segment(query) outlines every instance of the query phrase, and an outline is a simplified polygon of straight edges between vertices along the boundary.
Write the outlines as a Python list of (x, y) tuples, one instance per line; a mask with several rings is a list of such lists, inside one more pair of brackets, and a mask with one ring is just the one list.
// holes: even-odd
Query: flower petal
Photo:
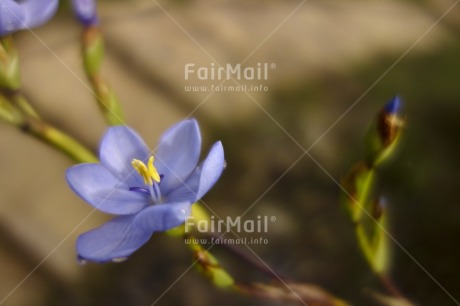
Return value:
[(201, 137), (198, 123), (193, 119), (182, 121), (172, 127), (163, 134), (155, 155), (156, 156), (155, 165), (159, 173), (164, 176), (159, 187), (164, 195), (184, 182), (197, 165), (201, 148)]
[(167, 200), (172, 202), (187, 201), (196, 202), (208, 192), (220, 177), (225, 167), (224, 153), (222, 143), (219, 141), (214, 144), (210, 150), (207, 157), (203, 162), (180, 187), (174, 190), (168, 195), (166, 195)]
[(193, 203), (187, 202), (181, 202), (177, 203), (169, 203), (154, 205), (147, 208), (138, 213), (134, 219), (134, 225), (146, 231), (163, 231), (168, 230), (177, 226), (185, 222), (186, 218), (190, 215), (191, 205)]
[(109, 221), (102, 226), (82, 234), (77, 238), (77, 252), (80, 259), (98, 262), (107, 262), (126, 258), (148, 241), (152, 234), (152, 231), (146, 231), (133, 225), (134, 214), (130, 216), (123, 216), (117, 217)]
[(131, 165), (132, 159), (137, 159), (146, 162), (150, 155), (150, 151), (140, 136), (132, 129), (126, 126), (110, 127), (103, 137), (100, 148), (100, 155), (101, 163), (120, 180), (125, 182), (131, 187), (139, 187), (144, 185), (142, 177), (135, 171)]
[(24, 24), (23, 24), (22, 28), (31, 28), (39, 26), (43, 24), (49, 20), (55, 13), (58, 7), (58, 0), (23, 0), (25, 1), (20, 1), (20, 5), (23, 7), (25, 14)]
[(25, 14), (23, 9), (20, 4), (12, 0), (1, 0), (0, 17), (0, 35), (6, 35), (15, 31), (22, 28), (25, 18)]
[(72, 3), (74, 11), (79, 21), (85, 25), (93, 25), (98, 23), (97, 11), (96, 2), (95, 0), (72, 0)]
[(128, 186), (122, 182), (103, 166), (99, 164), (79, 164), (68, 169), (66, 173), (66, 178), (68, 183), (74, 192), (84, 200), (99, 210), (108, 213), (120, 215), (136, 213), (149, 203), (150, 197), (138, 192), (130, 191)]

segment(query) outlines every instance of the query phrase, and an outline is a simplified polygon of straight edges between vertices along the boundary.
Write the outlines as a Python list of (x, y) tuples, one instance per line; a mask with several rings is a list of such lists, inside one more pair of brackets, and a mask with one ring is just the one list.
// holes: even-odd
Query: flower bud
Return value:
[(404, 124), (404, 120), (401, 116), (402, 100), (397, 96), (396, 96), (388, 102), (381, 110), (376, 118), (372, 123), (367, 134), (367, 141), (366, 152), (367, 154), (366, 163), (371, 166), (375, 166), (391, 156), (395, 151), (396, 145), (398, 142), (402, 127)]
[(76, 16), (81, 23), (86, 26), (90, 26), (98, 24), (99, 20), (97, 14), (96, 0), (72, 0), (72, 5)]

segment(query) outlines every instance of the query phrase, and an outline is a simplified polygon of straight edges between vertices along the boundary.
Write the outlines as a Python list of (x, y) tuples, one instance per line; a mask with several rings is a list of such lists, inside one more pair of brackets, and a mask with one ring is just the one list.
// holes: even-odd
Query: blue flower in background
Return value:
[(116, 261), (127, 257), (148, 241), (153, 232), (164, 231), (182, 224), (190, 214), (191, 205), (202, 197), (216, 183), (224, 168), (224, 154), (221, 142), (216, 142), (203, 162), (198, 166), (201, 147), (201, 137), (197, 122), (193, 119), (183, 121), (173, 126), (162, 135), (154, 156), (138, 134), (127, 126), (110, 127), (102, 139), (100, 150), (100, 164), (79, 164), (68, 169), (66, 175), (68, 183), (74, 192), (98, 210), (118, 216), (99, 227), (83, 234), (77, 239), (77, 250), (80, 260), (100, 262)]
[(7, 35), (16, 31), (23, 29), (33, 28), (41, 25), (48, 21), (56, 12), (58, 5), (58, 0), (24, 0), (20, 1), (6, 0), (0, 0), (0, 36)]
[(77, 17), (81, 23), (87, 26), (95, 25), (99, 22), (97, 14), (96, 0), (72, 0), (72, 5), (75, 13)]

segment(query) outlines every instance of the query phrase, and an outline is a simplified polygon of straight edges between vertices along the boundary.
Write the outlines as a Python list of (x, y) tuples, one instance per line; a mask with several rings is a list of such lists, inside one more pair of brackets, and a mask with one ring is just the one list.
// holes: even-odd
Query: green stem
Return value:
[(364, 256), (375, 273), (377, 273), (377, 272), (373, 263), (373, 252), (369, 243), (364, 227), (361, 225), (357, 225), (355, 231), (357, 238), (359, 244)]
[(104, 79), (101, 74), (101, 69), (104, 56), (104, 45), (102, 33), (97, 26), (85, 27), (82, 42), (82, 53), (85, 72), (89, 81), (90, 81), (96, 101), (107, 123), (112, 126), (124, 124), (123, 115), (121, 104), (117, 96), (112, 88)]
[(183, 238), (190, 239), (190, 243), (188, 245), (192, 252), (197, 266), (198, 270), (209, 279), (210, 279), (215, 286), (221, 288), (232, 288), (235, 283), (231, 275), (221, 266), (216, 258), (206, 249), (200, 244), (195, 242), (195, 238), (191, 235), (187, 235)]
[(36, 110), (33, 107), (27, 100), (27, 99), (17, 92), (16, 92), (12, 95), (12, 99), (21, 111), (28, 116), (29, 116), (36, 119), (40, 119), (40, 117)]
[(20, 85), (19, 68), (19, 62), (18, 53), (14, 45), (14, 41), (10, 35), (5, 37), (0, 37), (0, 88), (8, 90), (14, 90), (18, 89)]
[(70, 136), (49, 124), (41, 120), (38, 120), (34, 118), (29, 118), (22, 127), (23, 130), (54, 147), (67, 155), (77, 162), (92, 163), (98, 162), (98, 158), (90, 151), (80, 143)]
[(20, 126), (24, 121), (24, 115), (21, 111), (17, 106), (12, 104), (9, 99), (7, 99), (4, 95), (0, 94), (0, 119), (4, 120), (6, 122), (16, 126)]

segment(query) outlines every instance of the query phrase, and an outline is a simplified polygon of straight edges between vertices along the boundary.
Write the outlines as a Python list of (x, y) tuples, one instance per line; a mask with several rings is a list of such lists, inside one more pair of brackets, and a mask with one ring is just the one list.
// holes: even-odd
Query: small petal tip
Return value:
[(384, 110), (387, 114), (393, 115), (397, 115), (400, 111), (402, 107), (402, 100), (398, 97), (400, 96), (395, 96), (385, 105)]

